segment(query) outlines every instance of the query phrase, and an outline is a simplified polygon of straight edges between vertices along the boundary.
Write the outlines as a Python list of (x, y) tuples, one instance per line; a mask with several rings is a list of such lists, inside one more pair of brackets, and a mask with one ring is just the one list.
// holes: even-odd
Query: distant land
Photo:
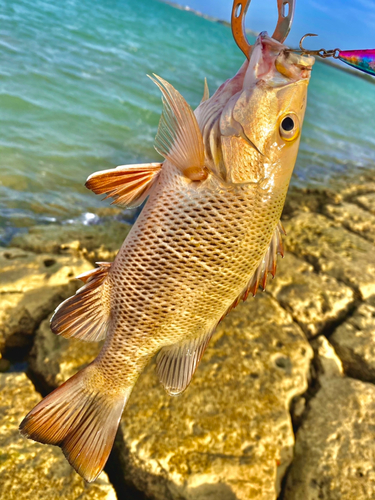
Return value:
[[(317, 57), (316, 60), (321, 63), (326, 64), (334, 68), (345, 72), (368, 81), (374, 84), (375, 82), (375, 77), (350, 67), (333, 59), (324, 59), (320, 57)], [(178, 3), (167, 0), (161, 0), (162, 2), (180, 10), (188, 11), (211, 22), (218, 23), (231, 28), (230, 22), (213, 17), (200, 12), (191, 8), (187, 5), (182, 5)], [(246, 33), (256, 37), (260, 33), (246, 28)]]

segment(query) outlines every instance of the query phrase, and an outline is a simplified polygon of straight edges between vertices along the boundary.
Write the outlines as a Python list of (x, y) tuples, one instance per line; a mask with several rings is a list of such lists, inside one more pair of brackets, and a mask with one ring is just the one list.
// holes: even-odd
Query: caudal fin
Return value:
[(41, 443), (57, 445), (61, 447), (67, 459), (72, 466), (86, 481), (91, 482), (95, 480), (103, 469), (111, 451), (124, 406), (131, 392), (114, 394), (112, 390), (110, 395), (94, 389), (90, 383), (95, 368), (92, 364), (67, 381), (42, 400), (25, 418), (20, 425), (20, 431), (25, 436)]

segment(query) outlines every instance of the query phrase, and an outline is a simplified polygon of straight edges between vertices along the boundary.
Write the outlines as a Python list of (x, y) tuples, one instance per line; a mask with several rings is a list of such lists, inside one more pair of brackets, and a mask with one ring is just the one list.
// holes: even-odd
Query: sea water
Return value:
[[(0, 236), (5, 242), (15, 232), (36, 224), (63, 223), (79, 220), (89, 223), (97, 221), (96, 210), (107, 204), (84, 187), (85, 179), (93, 172), (125, 164), (160, 160), (153, 145), (161, 110), (160, 91), (145, 75), (155, 73), (163, 77), (178, 89), (194, 109), (202, 99), (204, 76), (208, 81), (211, 94), (224, 81), (233, 76), (243, 62), (243, 55), (235, 45), (229, 27), (155, 0), (65, 0), (61, 2), (41, 0), (0, 0)], [(314, 68), (309, 91), (307, 111), (299, 154), (292, 183), (301, 186), (325, 186), (375, 165), (375, 86), (369, 82), (318, 62)]]

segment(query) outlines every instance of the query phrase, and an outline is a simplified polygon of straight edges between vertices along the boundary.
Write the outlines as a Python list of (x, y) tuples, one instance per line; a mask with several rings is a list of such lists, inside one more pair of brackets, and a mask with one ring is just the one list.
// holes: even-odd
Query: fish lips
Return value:
[(258, 37), (253, 47), (248, 67), (245, 76), (243, 84), (243, 89), (249, 89), (261, 82), (267, 82), (270, 87), (278, 87), (303, 79), (308, 79), (310, 76), (311, 69), (315, 61), (313, 57), (294, 53), (290, 48), (268, 36), (267, 32), (262, 32)]

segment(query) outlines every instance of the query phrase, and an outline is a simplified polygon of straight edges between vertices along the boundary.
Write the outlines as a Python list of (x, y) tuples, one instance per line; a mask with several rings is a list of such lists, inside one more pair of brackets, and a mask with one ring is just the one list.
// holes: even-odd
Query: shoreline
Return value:
[[(375, 393), (375, 280), (373, 252), (375, 237), (375, 173), (349, 184), (338, 193), (327, 189), (290, 189), (282, 220), (287, 234), (284, 239), (285, 258), (278, 258), (275, 280), (269, 279), (266, 290), (242, 303), (219, 324), (190, 387), (179, 399), (169, 397), (158, 382), (153, 360), (140, 376), (124, 414), (111, 458), (99, 480), (88, 487), (68, 465), (58, 449), (24, 440), (19, 434), (18, 424), (27, 412), (44, 396), (98, 356), (101, 344), (63, 339), (50, 332), (49, 320), (55, 308), (82, 285), (73, 277), (91, 270), (97, 261), (112, 262), (130, 226), (116, 220), (102, 225), (77, 227), (39, 226), (13, 239), (9, 247), (0, 250), (0, 290), (3, 308), (0, 314), (0, 384), (3, 396), (0, 406), (0, 451), (7, 450), (10, 442), (20, 458), (9, 456), (0, 470), (0, 496), (5, 497), (11, 487), (26, 492), (16, 496), (21, 500), (38, 496), (40, 483), (52, 498), (56, 480), (68, 493), (74, 481), (88, 500), (113, 500), (135, 494), (139, 497), (207, 500), (207, 489), (197, 496), (196, 485), (210, 485), (209, 497), (219, 497), (222, 491), (232, 491), (236, 498), (261, 500), (267, 487), (269, 499), (297, 500), (301, 498), (300, 488), (313, 499), (316, 475), (324, 471), (326, 483), (345, 484), (351, 498), (364, 481), (361, 475), (347, 477), (348, 454), (360, 467), (369, 465), (362, 453), (372, 439), (371, 414)], [(337, 446), (337, 440), (329, 439), (332, 428), (343, 436), (344, 446)], [(355, 435), (355, 448), (348, 452), (345, 443), (352, 440)], [(54, 473), (48, 479), (45, 472), (48, 462)], [(358, 400), (361, 404), (363, 418), (357, 418)], [(333, 452), (336, 458), (333, 466), (329, 458)], [(320, 417), (325, 425), (316, 424)]]

